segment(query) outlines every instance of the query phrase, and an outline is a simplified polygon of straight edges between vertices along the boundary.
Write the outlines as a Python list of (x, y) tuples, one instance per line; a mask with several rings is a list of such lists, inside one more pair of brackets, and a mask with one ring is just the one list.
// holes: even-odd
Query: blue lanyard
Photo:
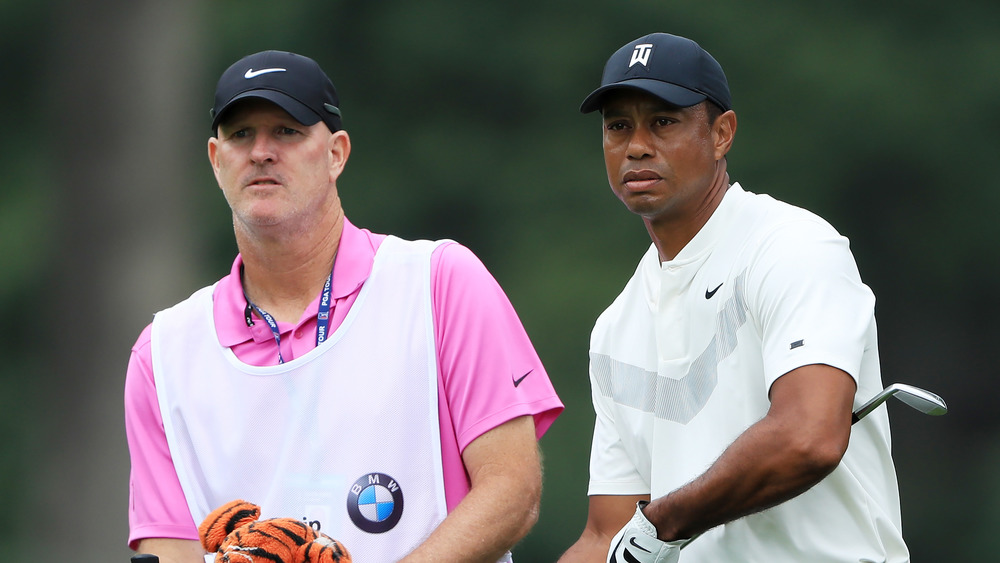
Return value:
[[(325, 283), (320, 298), (317, 316), (316, 344), (317, 346), (326, 340), (328, 334), (330, 311), (332, 307), (332, 270)], [(261, 318), (267, 323), (274, 337), (278, 350), (278, 364), (284, 363), (280, 348), (280, 332), (276, 320), (268, 313), (250, 301), (244, 287), (243, 292), (246, 302), (246, 306), (244, 311), (247, 327), (254, 326), (251, 310), (256, 311)], [(241, 264), (241, 288), (242, 282), (243, 269)]]

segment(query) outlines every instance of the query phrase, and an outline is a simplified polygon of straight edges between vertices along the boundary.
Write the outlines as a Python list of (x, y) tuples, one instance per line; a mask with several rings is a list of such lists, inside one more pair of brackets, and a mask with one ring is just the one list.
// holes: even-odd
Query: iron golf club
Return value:
[(852, 413), (852, 424), (856, 423), (870, 413), (890, 397), (895, 397), (909, 406), (925, 414), (939, 416), (947, 413), (947, 405), (941, 397), (924, 389), (901, 383), (893, 383), (880, 392), (859, 408)]

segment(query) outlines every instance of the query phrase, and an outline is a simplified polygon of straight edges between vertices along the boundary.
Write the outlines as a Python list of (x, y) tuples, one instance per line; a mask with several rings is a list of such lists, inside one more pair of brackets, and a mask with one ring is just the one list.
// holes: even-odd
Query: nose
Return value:
[(627, 148), (627, 157), (634, 160), (638, 160), (654, 155), (654, 150), (651, 140), (651, 132), (645, 127), (635, 127), (629, 138)]
[(274, 161), (276, 156), (275, 146), (272, 139), (267, 135), (258, 135), (254, 138), (250, 153), (251, 161), (256, 164)]

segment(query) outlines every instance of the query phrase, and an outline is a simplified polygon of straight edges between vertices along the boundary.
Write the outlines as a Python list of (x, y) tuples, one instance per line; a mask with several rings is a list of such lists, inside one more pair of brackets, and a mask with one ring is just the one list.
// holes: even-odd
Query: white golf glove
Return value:
[(665, 542), (658, 540), (655, 526), (643, 515), (642, 509), (648, 502), (640, 501), (633, 517), (616, 535), (612, 540), (608, 554), (607, 563), (678, 563), (681, 548), (694, 538)]

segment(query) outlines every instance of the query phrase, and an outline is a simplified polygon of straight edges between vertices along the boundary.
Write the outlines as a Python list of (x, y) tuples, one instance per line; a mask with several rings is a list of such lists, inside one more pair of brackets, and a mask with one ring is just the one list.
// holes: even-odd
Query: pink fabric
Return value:
[[(469, 481), (460, 456), (465, 447), (483, 433), (518, 416), (533, 415), (539, 439), (563, 408), (511, 304), (495, 280), (470, 250), (454, 242), (439, 246), (432, 258), (432, 297), (439, 370), (439, 407), (446, 501), (449, 513), (469, 491)], [(130, 480), (129, 544), (134, 548), (138, 540), (148, 538), (199, 539), (173, 466), (158, 406), (151, 365), (150, 326), (145, 327), (132, 350), (125, 385), (125, 423), (132, 464)], [(219, 282), (213, 295), (216, 329), (222, 344), (230, 347), (243, 362), (253, 365), (276, 365), (277, 353), (272, 332), (262, 320), (247, 328), (244, 318), (245, 302), (239, 280), (240, 257), (236, 258), (230, 274)], [(330, 331), (339, 326), (371, 271), (375, 252), (385, 236), (359, 229), (346, 221), (334, 271)], [(295, 325), (280, 322), (282, 355), (288, 361), (314, 348), (319, 295)], [(516, 388), (510, 380), (531, 372)]]

